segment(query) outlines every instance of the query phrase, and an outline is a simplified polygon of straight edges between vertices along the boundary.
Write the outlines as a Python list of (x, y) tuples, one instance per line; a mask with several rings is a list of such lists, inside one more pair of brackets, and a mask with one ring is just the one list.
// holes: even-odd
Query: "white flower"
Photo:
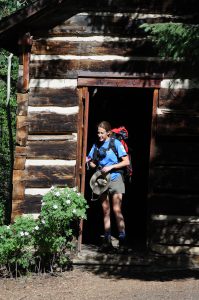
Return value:
[(30, 234), (28, 232), (24, 232), (24, 235), (27, 236)]
[(56, 187), (53, 186), (51, 186), (50, 190), (52, 190)]
[(10, 225), (7, 225), (6, 228), (9, 229), (10, 229)]
[(35, 226), (35, 230), (39, 230), (39, 226), (37, 226), (39, 225)]
[(81, 193), (77, 193), (78, 196), (81, 196)]
[(75, 187), (73, 188), (71, 189), (76, 192), (77, 191), (77, 187)]
[(41, 220), (41, 221), (44, 225), (46, 223), (44, 219)]
[(69, 200), (70, 199), (66, 200), (66, 204), (68, 204), (68, 205), (72, 202)]
[(25, 235), (23, 231), (21, 231), (20, 234), (22, 236), (24, 236)]
[(56, 192), (55, 194), (56, 196), (60, 196), (60, 192)]
[(54, 209), (57, 209), (58, 207), (55, 203), (53, 206)]
[(41, 205), (44, 206), (45, 204), (45, 202), (42, 202)]
[(76, 213), (76, 209), (73, 209), (72, 213), (73, 211), (74, 215)]

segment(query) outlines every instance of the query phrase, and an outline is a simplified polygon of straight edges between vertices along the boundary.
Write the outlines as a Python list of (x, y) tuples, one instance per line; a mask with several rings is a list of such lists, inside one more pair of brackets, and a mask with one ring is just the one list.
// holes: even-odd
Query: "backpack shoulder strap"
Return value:
[(110, 137), (110, 140), (108, 149), (110, 149), (114, 152), (118, 159), (118, 153), (116, 149), (115, 142), (115, 137)]
[(99, 150), (96, 144), (94, 144), (94, 148), (93, 157), (93, 161), (97, 162), (99, 159)]

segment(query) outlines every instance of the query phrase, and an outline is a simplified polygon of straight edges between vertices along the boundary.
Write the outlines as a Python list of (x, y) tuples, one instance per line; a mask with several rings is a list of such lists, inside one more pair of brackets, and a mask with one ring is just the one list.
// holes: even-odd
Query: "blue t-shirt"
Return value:
[[(116, 156), (116, 155), (112, 149), (105, 151), (105, 154), (103, 158), (103, 154), (99, 160), (98, 165), (98, 167), (104, 168), (102, 167), (107, 166), (113, 165), (119, 163), (119, 159), (117, 159), (127, 155), (126, 151), (125, 151), (124, 147), (121, 142), (117, 139), (115, 139), (114, 142), (116, 151), (118, 156)], [(99, 149), (99, 153), (104, 153), (103, 149), (108, 149), (109, 147), (110, 139), (108, 139), (97, 149)], [(118, 173), (117, 170), (112, 170), (110, 171), (111, 175), (111, 180), (115, 180), (119, 175), (119, 171)], [(94, 149), (97, 147), (96, 144), (94, 144), (91, 149), (88, 155), (88, 158), (93, 159), (94, 153)]]

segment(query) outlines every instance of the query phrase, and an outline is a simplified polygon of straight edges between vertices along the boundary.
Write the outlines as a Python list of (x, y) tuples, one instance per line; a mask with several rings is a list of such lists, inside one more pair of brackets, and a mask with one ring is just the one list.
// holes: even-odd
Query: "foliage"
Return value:
[(39, 218), (35, 220), (33, 217), (21, 216), (16, 218), (14, 223), (8, 226), (5, 225), (0, 227), (0, 270), (8, 276), (13, 274), (17, 275), (22, 272), (31, 271), (33, 268), (39, 272), (48, 270), (52, 271), (66, 267), (70, 261), (69, 256), (70, 252), (75, 246), (73, 239), (76, 234), (79, 220), (86, 218), (86, 210), (88, 207), (85, 198), (78, 192), (76, 188), (53, 188), (43, 197), (41, 211)]
[(149, 34), (152, 40), (156, 46), (159, 52), (160, 56), (167, 58), (179, 59), (183, 59), (190, 63), (190, 67), (194, 68), (196, 70), (198, 69), (199, 61), (199, 25), (195, 25), (178, 23), (168, 23), (146, 24), (146, 23), (139, 26), (142, 28)]
[(5, 206), (7, 207), (7, 211), (3, 214), (8, 223), (9, 219), (9, 206), (11, 195), (11, 182), (13, 159), (13, 147), (15, 139), (15, 131), (16, 109), (16, 82), (18, 70), (18, 60), (15, 56), (12, 60), (11, 79), (11, 91), (10, 100), (8, 105), (6, 105), (7, 81), (7, 59), (10, 54), (3, 49), (0, 54), (0, 179), (0, 207)]
[(4, 17), (11, 14), (12, 13), (17, 10), (34, 2), (34, 0), (0, 0), (0, 18)]

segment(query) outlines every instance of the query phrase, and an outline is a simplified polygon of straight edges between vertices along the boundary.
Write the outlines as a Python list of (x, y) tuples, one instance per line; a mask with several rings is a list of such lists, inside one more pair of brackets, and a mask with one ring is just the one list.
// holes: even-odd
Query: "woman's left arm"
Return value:
[(127, 155), (122, 157), (121, 156), (121, 161), (116, 164), (108, 166), (103, 167), (101, 171), (107, 173), (114, 169), (120, 169), (126, 166), (130, 165), (129, 156)]

